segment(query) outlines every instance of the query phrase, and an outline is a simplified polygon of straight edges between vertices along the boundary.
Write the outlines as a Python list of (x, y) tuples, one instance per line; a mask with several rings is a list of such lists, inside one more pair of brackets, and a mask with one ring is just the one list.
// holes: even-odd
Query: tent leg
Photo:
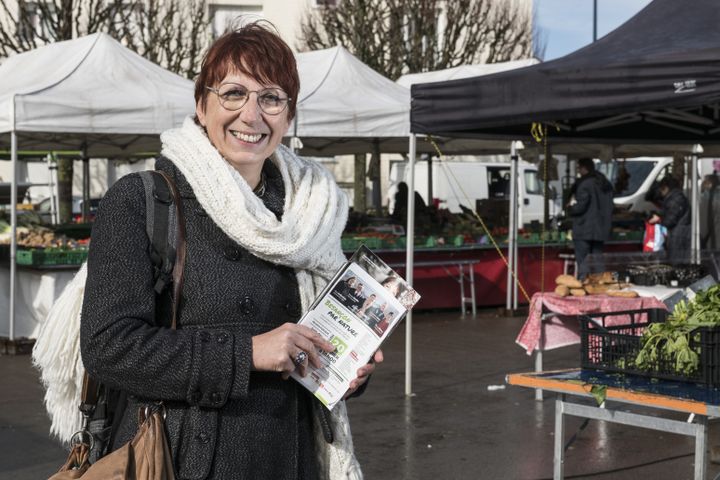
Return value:
[[(415, 182), (416, 136), (412, 133), (409, 138), (408, 190), (407, 213), (406, 250), (406, 279), (409, 285), (413, 285), (414, 247), (414, 226), (415, 204), (414, 198)], [(406, 318), (406, 340), (405, 363), (405, 395), (408, 396), (412, 395), (412, 310), (408, 310)]]
[(508, 266), (506, 288), (506, 310), (513, 310), (513, 277), (514, 267), (516, 260), (514, 246), (514, 234), (517, 212), (517, 161), (518, 159), (516, 149), (515, 142), (511, 142), (511, 161), (510, 184), (509, 213), (508, 238)]
[(703, 151), (702, 145), (697, 144), (693, 146), (693, 151), (691, 169), (691, 256), (691, 263), (700, 263), (700, 225), (699, 206), (698, 171), (698, 157)]
[(17, 229), (17, 164), (18, 160), (17, 155), (17, 135), (14, 129), (11, 133), (11, 161), (12, 165), (11, 198), (11, 234), (10, 257), (10, 282), (9, 305), (9, 341), (15, 341), (15, 308), (16, 274), (16, 263), (17, 241), (16, 233)]

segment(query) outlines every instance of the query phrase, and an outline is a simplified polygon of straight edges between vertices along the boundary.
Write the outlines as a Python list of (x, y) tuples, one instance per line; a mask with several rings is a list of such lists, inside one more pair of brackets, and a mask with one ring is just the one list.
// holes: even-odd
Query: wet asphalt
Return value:
[[(405, 325), (393, 333), (384, 348), (386, 360), (378, 369), (366, 394), (349, 402), (356, 452), (368, 480), (501, 479), (539, 480), (552, 478), (553, 466), (554, 396), (548, 393), (542, 402), (535, 401), (533, 390), (510, 386), (494, 390), (487, 387), (503, 385), (506, 373), (532, 371), (534, 361), (513, 342), (524, 321), (524, 317), (501, 317), (492, 310), (484, 310), (476, 316), (461, 317), (457, 311), (415, 314), (413, 336), (413, 397), (404, 396)], [(666, 479), (671, 480), (693, 479), (693, 438), (592, 420), (567, 451), (564, 478), (608, 480)], [(43, 392), (28, 356), (0, 356), (0, 480), (44, 480), (59, 467), (66, 455), (65, 449), (48, 436), (49, 422), (42, 404)], [(545, 353), (546, 370), (576, 367), (579, 363), (579, 347), (568, 347)], [(583, 419), (569, 417), (566, 421), (566, 439), (577, 431)], [(720, 445), (718, 424), (711, 422), (709, 445)], [(708, 463), (708, 480), (720, 475), (720, 464)], [(658, 412), (638, 407), (627, 407), (628, 412)], [(685, 419), (684, 415), (676, 414), (670, 418)]]

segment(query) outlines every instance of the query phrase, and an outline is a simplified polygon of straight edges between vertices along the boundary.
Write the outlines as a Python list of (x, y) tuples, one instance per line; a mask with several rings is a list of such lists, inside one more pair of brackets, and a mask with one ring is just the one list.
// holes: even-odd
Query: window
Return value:
[(212, 25), (213, 37), (216, 38), (220, 36), (231, 28), (240, 26), (241, 24), (256, 20), (263, 17), (262, 12), (262, 6), (250, 6), (210, 5), (210, 15), (212, 19)]
[(490, 167), (487, 169), (488, 191), (489, 198), (504, 198), (509, 197), (510, 181), (510, 171), (509, 167)]
[(527, 170), (524, 172), (525, 192), (529, 194), (543, 195), (543, 184), (538, 175), (538, 170)]
[[(598, 170), (605, 175), (614, 187), (614, 197), (623, 197), (635, 194), (653, 170), (658, 162), (650, 161), (638, 161), (628, 160), (626, 161), (616, 161), (598, 165)], [(662, 171), (655, 180), (660, 180), (664, 174)]]

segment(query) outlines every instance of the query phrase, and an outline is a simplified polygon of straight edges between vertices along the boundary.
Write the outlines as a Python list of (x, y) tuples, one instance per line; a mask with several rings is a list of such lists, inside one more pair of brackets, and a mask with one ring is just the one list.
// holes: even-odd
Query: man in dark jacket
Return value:
[(568, 205), (568, 213), (573, 221), (572, 231), (575, 253), (575, 257), (578, 267), (577, 277), (581, 279), (591, 272), (584, 262), (586, 256), (591, 253), (601, 253), (605, 242), (609, 237), (611, 229), (611, 221), (613, 206), (613, 187), (603, 174), (595, 170), (594, 161), (590, 158), (580, 158), (578, 162), (578, 171), (581, 175), (572, 187), (572, 192), (575, 202)]
[(659, 223), (666, 227), (668, 231), (665, 246), (668, 259), (679, 260), (689, 250), (691, 238), (691, 211), (689, 201), (681, 190), (679, 180), (675, 177), (669, 175), (661, 179), (658, 186), (659, 193), (662, 197), (662, 209), (659, 215), (655, 214), (650, 218), (649, 223)]

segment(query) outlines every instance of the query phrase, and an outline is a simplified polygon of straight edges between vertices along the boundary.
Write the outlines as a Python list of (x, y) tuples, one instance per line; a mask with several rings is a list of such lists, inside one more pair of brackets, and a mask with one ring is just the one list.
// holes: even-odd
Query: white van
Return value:
[[(415, 189), (422, 197), (427, 205), (437, 203), (439, 208), (445, 208), (454, 213), (461, 213), (460, 204), (472, 210), (476, 209), (477, 201), (487, 199), (509, 199), (510, 175), (510, 162), (432, 161), (432, 176), (433, 202), (428, 197), (428, 162), (420, 161), (415, 163)], [(543, 185), (539, 179), (537, 166), (521, 160), (518, 164), (519, 174), (519, 226), (535, 220), (541, 221), (543, 217)], [(407, 181), (406, 162), (391, 162), (390, 169), (388, 199), (389, 211), (394, 211), (394, 199), (398, 183)], [(550, 216), (556, 216), (561, 210), (560, 196), (555, 194), (560, 182), (551, 182), (551, 198), (555, 197), (550, 203)]]
[(616, 206), (623, 207), (632, 212), (640, 212), (647, 213), (657, 208), (651, 202), (647, 201), (645, 197), (653, 183), (663, 178), (669, 171), (673, 162), (672, 157), (637, 157), (624, 160), (618, 159), (608, 163), (597, 163), (597, 169), (605, 175), (617, 189), (619, 177), (626, 175), (625, 188), (615, 193), (614, 202)]

